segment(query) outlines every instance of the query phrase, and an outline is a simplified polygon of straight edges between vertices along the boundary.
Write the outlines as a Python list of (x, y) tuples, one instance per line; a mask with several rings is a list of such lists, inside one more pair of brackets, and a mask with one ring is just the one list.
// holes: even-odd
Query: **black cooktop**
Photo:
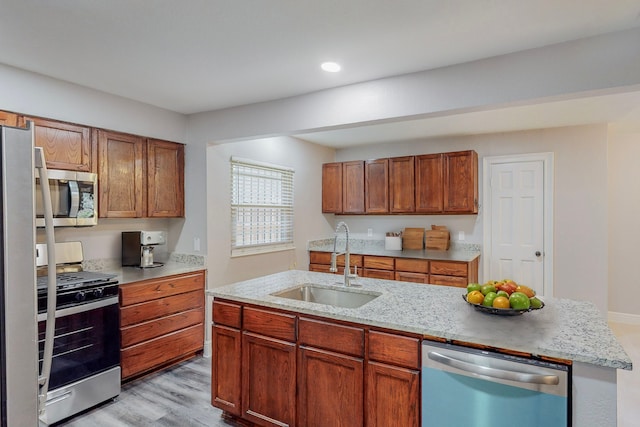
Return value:
[[(116, 276), (115, 274), (109, 274), (84, 271), (80, 271), (78, 272), (70, 272), (58, 273), (56, 276), (57, 289), (60, 290), (81, 288), (104, 284), (113, 283)], [(37, 287), (39, 292), (47, 290), (47, 276), (42, 276), (37, 278)]]

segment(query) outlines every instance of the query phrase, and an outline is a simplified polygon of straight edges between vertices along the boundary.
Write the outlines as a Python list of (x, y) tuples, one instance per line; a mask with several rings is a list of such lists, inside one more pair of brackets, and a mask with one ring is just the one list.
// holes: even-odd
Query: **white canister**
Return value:
[(385, 239), (385, 250), (402, 250), (402, 238), (399, 236), (386, 236)]

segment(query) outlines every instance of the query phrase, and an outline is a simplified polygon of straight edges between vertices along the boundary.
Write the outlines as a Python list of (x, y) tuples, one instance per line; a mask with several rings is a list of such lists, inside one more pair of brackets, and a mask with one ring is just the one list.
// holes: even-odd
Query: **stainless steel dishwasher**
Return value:
[(451, 345), (424, 341), (422, 352), (422, 427), (516, 427), (567, 427), (571, 425), (570, 367), (560, 364)]

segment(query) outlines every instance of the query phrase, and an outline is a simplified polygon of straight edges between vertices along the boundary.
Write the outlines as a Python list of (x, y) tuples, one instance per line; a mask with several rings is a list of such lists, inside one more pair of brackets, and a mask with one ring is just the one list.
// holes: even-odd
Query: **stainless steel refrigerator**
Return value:
[[(40, 395), (46, 395), (53, 337), (53, 322), (47, 325), (51, 331), (45, 351), (44, 373), (40, 372), (38, 350), (35, 251), (36, 238), (35, 219), (34, 169), (44, 160), (41, 152), (34, 148), (33, 131), (0, 126), (0, 219), (2, 223), (0, 229), (0, 426), (5, 427), (37, 426), (39, 410), (44, 408), (44, 402)], [(54, 300), (48, 306), (48, 312), (53, 316), (55, 309), (55, 280), (55, 270), (49, 277), (49, 297)], [(47, 243), (53, 243), (53, 228), (47, 227)], [(46, 169), (40, 170), (41, 176), (46, 176)], [(55, 266), (55, 254), (50, 258)]]

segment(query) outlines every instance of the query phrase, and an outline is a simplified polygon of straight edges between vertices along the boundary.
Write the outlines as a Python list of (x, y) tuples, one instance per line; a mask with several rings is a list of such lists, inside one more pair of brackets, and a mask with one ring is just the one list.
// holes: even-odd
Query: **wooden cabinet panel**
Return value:
[(241, 328), (242, 307), (240, 305), (233, 303), (214, 300), (212, 314), (214, 324), (224, 325), (238, 329)]
[(446, 276), (431, 274), (430, 277), (430, 283), (435, 285), (439, 285), (459, 287), (463, 288), (467, 286), (468, 282), (467, 278), (465, 277)]
[(463, 152), (444, 153), (445, 168), (444, 169), (444, 205), (443, 209), (445, 213), (477, 213), (478, 203), (478, 183), (477, 176), (478, 160), (476, 151), (463, 151)]
[(323, 164), (322, 171), (322, 213), (341, 213), (342, 209), (343, 195), (342, 196), (343, 180), (343, 170), (342, 163), (331, 163)]
[(467, 268), (468, 264), (464, 262), (446, 261), (431, 261), (430, 270), (430, 274), (443, 275), (454, 276), (467, 277)]
[(172, 142), (149, 139), (147, 143), (148, 180), (147, 217), (184, 217), (184, 145)]
[(365, 200), (364, 191), (364, 162), (362, 161), (343, 162), (343, 196), (342, 213), (360, 214), (365, 212), (365, 208), (364, 204)]
[(102, 130), (98, 130), (98, 168), (99, 190), (99, 217), (142, 217), (146, 215), (147, 196), (146, 187), (146, 157), (145, 142), (142, 137)]
[(0, 125), (14, 127), (24, 127), (24, 121), (22, 117), (17, 114), (4, 111), (0, 111)]
[(308, 427), (324, 427), (328, 426), (343, 427), (356, 427), (364, 425), (364, 364), (362, 359), (300, 346), (299, 355), (298, 425)]
[(425, 273), (429, 273), (429, 261), (425, 259), (396, 258), (395, 263), (395, 270), (398, 271), (406, 272)]
[(415, 202), (415, 156), (393, 158), (389, 159), (389, 197), (390, 201), (389, 211), (392, 213), (408, 213), (415, 212), (416, 207)]
[(157, 319), (152, 320), (121, 328), (121, 348), (127, 347), (191, 326), (204, 323), (204, 313), (202, 309), (197, 309), (181, 312)]
[(266, 337), (243, 331), (242, 342), (242, 411), (243, 417), (262, 426), (295, 426), (296, 414), (296, 344)]
[(396, 365), (409, 368), (419, 369), (421, 365), (420, 354), (420, 340), (415, 337), (410, 337), (371, 330), (369, 333), (369, 345), (368, 354), (370, 360)]
[(43, 148), (48, 169), (49, 168), (88, 172), (92, 172), (94, 168), (92, 161), (92, 145), (91, 132), (89, 127), (38, 118), (26, 118), (34, 122), (34, 138), (35, 146)]
[(197, 290), (204, 290), (204, 273), (199, 272), (173, 276), (160, 279), (153, 279), (124, 285), (120, 286), (120, 291), (121, 305), (126, 306), (139, 303)]
[(367, 372), (366, 405), (367, 427), (384, 427), (391, 426), (420, 427), (420, 371), (386, 365), (373, 362), (369, 362), (366, 368)]
[(369, 160), (365, 162), (365, 213), (387, 213), (389, 210), (389, 171), (387, 159), (379, 159), (377, 160)]
[(402, 281), (427, 284), (429, 283), (429, 274), (423, 273), (404, 272), (400, 271), (395, 272), (394, 280), (398, 281)]
[(125, 307), (121, 306), (120, 315), (121, 313), (121, 327), (123, 327), (146, 321), (197, 308), (203, 307), (204, 295), (204, 291), (200, 290), (191, 292), (180, 294), (165, 298), (152, 300), (147, 302), (131, 305)]
[(298, 322), (298, 340), (301, 345), (307, 345), (363, 358), (365, 341), (363, 329), (301, 317)]
[(158, 366), (164, 365), (172, 360), (182, 358), (189, 354), (193, 354), (202, 349), (204, 340), (204, 330), (202, 325), (196, 325), (191, 327), (138, 344), (121, 350), (121, 359), (122, 377), (126, 378), (146, 372)]
[(309, 271), (317, 272), (330, 273), (331, 273), (330, 269), (330, 265), (326, 264), (310, 264), (309, 267)]
[(373, 278), (389, 280), (394, 280), (395, 276), (395, 272), (388, 270), (381, 270), (365, 268), (361, 271), (363, 271), (363, 277), (369, 278)]
[(243, 329), (247, 331), (253, 332), (271, 337), (289, 341), (296, 341), (296, 316), (289, 314), (281, 313), (249, 307), (245, 307), (243, 317)]
[(385, 270), (394, 270), (395, 267), (394, 258), (390, 257), (373, 256), (369, 255), (364, 255), (363, 260), (364, 268), (376, 269)]
[(211, 401), (212, 405), (232, 414), (240, 416), (242, 412), (241, 399), (242, 392), (241, 383), (241, 333), (238, 329), (234, 329), (222, 326), (214, 326), (212, 329), (212, 344), (213, 342), (211, 374), (212, 375), (211, 388)]
[(432, 154), (416, 156), (415, 161), (415, 174), (416, 212), (421, 213), (439, 213), (443, 211), (444, 203), (443, 184), (444, 163), (442, 154)]
[[(310, 257), (310, 263), (315, 264), (323, 264), (330, 265), (331, 261), (331, 252), (321, 252), (311, 251), (309, 255)], [(356, 266), (361, 267), (363, 266), (363, 256), (356, 254), (350, 254), (350, 267)], [(336, 260), (337, 266), (345, 266), (345, 255), (339, 255)]]

